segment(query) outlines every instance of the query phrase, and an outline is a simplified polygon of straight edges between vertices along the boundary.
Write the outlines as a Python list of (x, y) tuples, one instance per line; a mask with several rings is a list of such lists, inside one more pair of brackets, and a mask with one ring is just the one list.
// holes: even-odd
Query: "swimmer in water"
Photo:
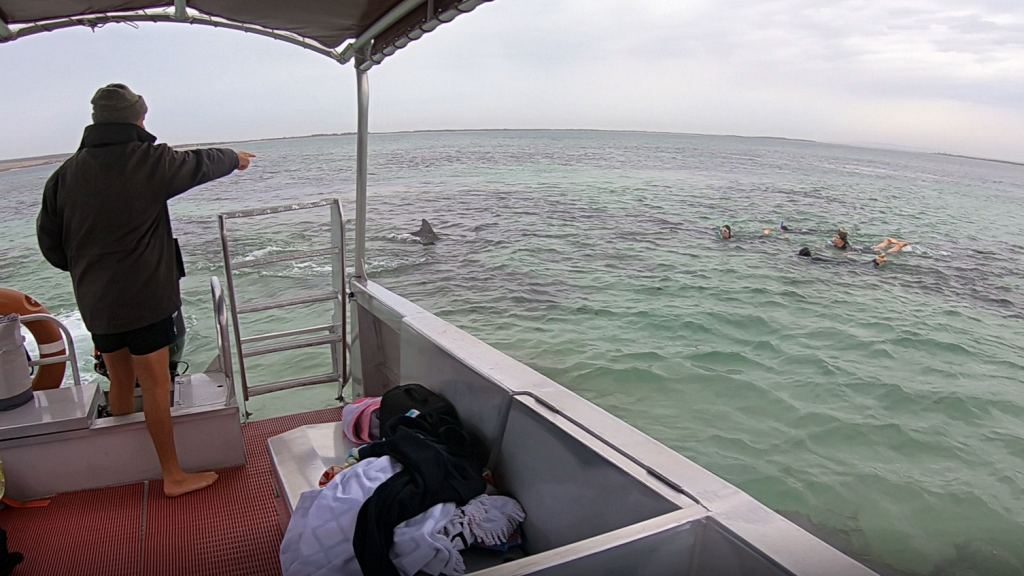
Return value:
[(773, 236), (777, 232), (781, 234), (784, 233), (790, 232), (793, 230), (788, 226), (786, 225), (784, 221), (780, 221), (778, 228), (763, 228), (762, 233), (763, 236)]
[(847, 250), (851, 247), (848, 239), (848, 233), (842, 229), (838, 229), (832, 239), (832, 246), (837, 249), (842, 250)]
[[(797, 254), (800, 257), (808, 258), (813, 261), (818, 262), (837, 264), (842, 263), (849, 260), (845, 258), (837, 259), (815, 255), (811, 252), (810, 248), (805, 246), (800, 249)], [(871, 261), (870, 261), (873, 267), (877, 269), (887, 264), (888, 260), (885, 253), (874, 256)]]
[[(911, 246), (909, 242), (893, 238), (886, 238), (880, 243), (872, 247), (873, 251), (878, 254), (887, 255), (893, 255), (901, 252)], [(847, 232), (842, 229), (838, 229), (834, 235), (831, 243), (834, 248), (845, 251), (852, 249)], [(884, 265), (884, 260), (881, 265)]]
[(732, 239), (733, 234), (730, 225), (726, 224), (720, 228), (720, 236), (722, 240), (728, 240)]
[(791, 226), (783, 220), (779, 224), (777, 228), (772, 231), (777, 232), (781, 235), (815, 235), (823, 233), (822, 229), (807, 228)]
[(842, 263), (845, 259), (841, 259), (831, 258), (813, 254), (810, 248), (804, 245), (796, 254), (800, 257), (804, 257), (816, 262), (836, 264)]
[(896, 254), (903, 251), (905, 249), (910, 246), (910, 243), (905, 241), (892, 238), (886, 238), (884, 241), (873, 247), (873, 250), (883, 256), (887, 254)]

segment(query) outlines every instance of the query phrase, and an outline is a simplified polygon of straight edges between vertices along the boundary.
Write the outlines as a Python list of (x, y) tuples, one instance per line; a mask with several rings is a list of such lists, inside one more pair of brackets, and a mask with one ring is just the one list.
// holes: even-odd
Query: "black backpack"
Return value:
[[(380, 412), (381, 434), (383, 439), (391, 438), (400, 428), (406, 428), (414, 431), (418, 434), (430, 438), (444, 446), (447, 452), (467, 458), (481, 466), (485, 465), (489, 458), (489, 451), (485, 443), (473, 432), (465, 429), (454, 406), (444, 397), (419, 384), (413, 383), (400, 386), (387, 391), (382, 397)], [(418, 412), (414, 417), (409, 414), (413, 410)]]
[(385, 438), (389, 436), (388, 431), (392, 428), (394, 419), (407, 415), (412, 409), (419, 412), (417, 418), (428, 424), (430, 429), (437, 430), (446, 425), (455, 425), (461, 427), (461, 422), (454, 406), (444, 397), (419, 384), (411, 383), (392, 388), (383, 394), (381, 401), (380, 414), (381, 430)]

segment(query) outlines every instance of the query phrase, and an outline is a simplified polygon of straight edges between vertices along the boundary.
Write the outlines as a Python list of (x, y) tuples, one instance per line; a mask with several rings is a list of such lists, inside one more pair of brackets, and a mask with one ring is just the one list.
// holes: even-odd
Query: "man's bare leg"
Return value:
[(156, 352), (142, 356), (132, 356), (134, 370), (139, 379), (143, 395), (143, 404), (146, 424), (160, 462), (163, 478), (163, 489), (166, 496), (173, 497), (204, 488), (212, 484), (218, 478), (215, 472), (186, 473), (180, 467), (176, 451), (170, 409), (170, 395), (169, 352), (167, 347)]
[(117, 416), (129, 414), (134, 412), (134, 385), (136, 380), (132, 357), (127, 348), (115, 352), (103, 354), (103, 359), (107, 369), (110, 382), (110, 388), (108, 396), (108, 407), (112, 415)]
[(900, 252), (910, 245), (910, 243), (905, 241), (890, 238), (888, 240), (890, 247), (887, 252), (889, 254), (895, 254)]
[(893, 238), (887, 238), (880, 243), (874, 246), (873, 249), (876, 252), (884, 252), (893, 242)]

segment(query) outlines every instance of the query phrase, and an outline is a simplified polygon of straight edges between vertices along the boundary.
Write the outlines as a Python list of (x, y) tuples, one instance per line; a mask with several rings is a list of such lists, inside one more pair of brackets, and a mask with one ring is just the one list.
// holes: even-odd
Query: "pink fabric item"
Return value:
[(367, 397), (355, 401), (343, 407), (342, 412), (342, 420), (344, 433), (349, 440), (358, 445), (367, 444), (375, 440), (371, 436), (372, 415), (380, 410), (381, 397)]

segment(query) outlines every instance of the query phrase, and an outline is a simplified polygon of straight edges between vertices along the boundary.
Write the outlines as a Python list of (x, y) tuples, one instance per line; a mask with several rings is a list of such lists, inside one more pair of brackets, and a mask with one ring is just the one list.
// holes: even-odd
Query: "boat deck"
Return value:
[(26, 559), (14, 572), (20, 576), (41, 575), (91, 576), (238, 575), (280, 575), (278, 552), (283, 533), (275, 500), (275, 486), (266, 439), (300, 426), (341, 420), (341, 411), (337, 407), (248, 423), (243, 428), (247, 466), (221, 472), (215, 486), (174, 500), (163, 496), (160, 481), (58, 495), (44, 508), (8, 508), (0, 511), (0, 526), (7, 531), (10, 550), (23, 553)]

